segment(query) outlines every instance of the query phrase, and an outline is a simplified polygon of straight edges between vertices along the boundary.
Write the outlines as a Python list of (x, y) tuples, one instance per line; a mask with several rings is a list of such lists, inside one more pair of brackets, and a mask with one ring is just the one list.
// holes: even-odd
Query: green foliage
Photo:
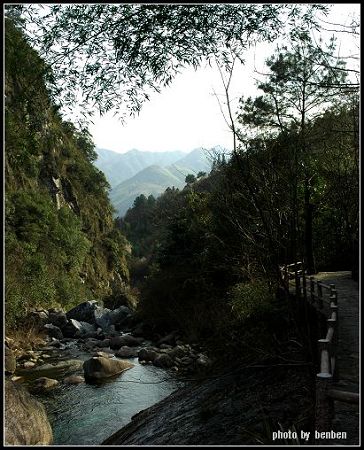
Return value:
[(238, 54), (254, 41), (263, 39), (272, 40), (282, 33), (284, 23), (295, 18), (313, 24), (313, 11), (325, 8), (317, 5), (305, 8), (297, 6), (268, 4), (264, 5), (249, 4), (181, 5), (174, 7), (168, 5), (98, 4), (83, 5), (50, 5), (48, 14), (41, 14), (38, 7), (30, 6), (23, 8), (22, 15), (30, 29), (29, 36), (40, 46), (62, 83), (65, 91), (61, 101), (70, 107), (79, 102), (80, 90), (83, 94), (82, 112), (88, 111), (91, 103), (98, 106), (102, 114), (112, 109), (125, 114), (125, 107), (130, 112), (138, 112), (143, 102), (149, 99), (150, 91), (168, 85), (179, 71), (188, 65), (197, 68), (205, 60), (211, 61), (217, 58), (226, 65), (232, 51)]
[[(268, 329), (278, 309), (273, 297), (279, 282), (277, 267), (283, 262), (291, 262), (294, 254), (292, 239), (292, 216), (298, 205), (299, 254), (303, 255), (304, 189), (304, 173), (297, 180), (297, 197), (293, 194), (295, 168), (294, 151), (300, 138), (296, 127), (292, 126), (277, 136), (259, 136), (248, 141), (244, 151), (240, 150), (228, 161), (218, 164), (208, 177), (197, 179), (192, 189), (188, 186), (180, 192), (166, 192), (148, 210), (145, 198), (139, 199), (125, 218), (124, 225), (133, 246), (144, 238), (144, 247), (133, 261), (133, 268), (141, 274), (138, 286), (141, 292), (140, 309), (146, 318), (159, 325), (179, 327), (190, 337), (229, 341), (235, 339), (238, 328), (254, 322)], [(342, 270), (351, 268), (351, 253), (358, 231), (358, 147), (354, 138), (356, 132), (352, 122), (354, 109), (342, 106), (331, 110), (311, 124), (307, 130), (310, 134), (311, 143), (306, 160), (312, 171), (313, 239), (316, 259), (321, 270), (333, 268)], [(257, 334), (252, 331), (254, 343)]]
[(233, 315), (237, 320), (243, 322), (250, 318), (262, 315), (270, 311), (272, 300), (274, 297), (266, 281), (262, 280), (254, 281), (247, 283), (239, 283), (232, 287), (230, 294), (231, 298), (230, 302)]
[(92, 165), (96, 155), (88, 130), (77, 130), (71, 123), (63, 122), (50, 98), (50, 93), (45, 84), (50, 72), (42, 60), (29, 46), (11, 21), (6, 19), (6, 151), (5, 155), (6, 191), (5, 213), (6, 221), (5, 261), (6, 265), (6, 321), (9, 326), (16, 326), (31, 308), (57, 306), (67, 309), (87, 299), (109, 297), (128, 280), (128, 271), (126, 263), (127, 241), (114, 226), (112, 215), (113, 211), (107, 195), (108, 184), (103, 174)]
[(185, 183), (190, 184), (191, 184), (196, 181), (196, 176), (192, 174), (188, 174), (185, 179)]

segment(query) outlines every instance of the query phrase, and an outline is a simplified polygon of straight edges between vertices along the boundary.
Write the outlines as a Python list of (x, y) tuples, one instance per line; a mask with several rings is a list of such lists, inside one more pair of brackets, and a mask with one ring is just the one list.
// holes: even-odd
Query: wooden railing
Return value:
[(330, 429), (332, 420), (334, 413), (334, 408), (333, 400), (341, 401), (349, 403), (359, 403), (359, 394), (340, 390), (332, 389), (333, 380), (337, 381), (339, 377), (337, 358), (337, 353), (339, 329), (338, 295), (334, 284), (326, 284), (312, 276), (307, 276), (303, 261), (291, 264), (280, 267), (281, 275), (287, 294), (292, 286), (294, 289), (296, 298), (307, 301), (326, 316), (326, 335), (318, 341), (319, 360), (320, 370), (316, 378), (316, 429), (319, 431), (326, 431)]

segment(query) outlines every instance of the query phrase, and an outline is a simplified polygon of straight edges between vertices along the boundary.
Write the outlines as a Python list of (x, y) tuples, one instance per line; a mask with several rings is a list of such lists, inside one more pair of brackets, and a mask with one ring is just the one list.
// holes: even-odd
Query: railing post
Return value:
[(296, 262), (295, 265), (295, 282), (296, 294), (296, 298), (299, 299), (301, 295), (300, 288), (300, 279), (298, 273), (298, 266)]
[(325, 339), (319, 339), (318, 341), (319, 365), (320, 369), (320, 373), (328, 373), (332, 374), (331, 365), (331, 343), (328, 339), (324, 338)]
[(309, 277), (310, 283), (310, 288), (311, 302), (314, 302), (315, 300), (315, 284), (314, 277), (312, 276)]
[(332, 398), (328, 395), (328, 391), (331, 389), (333, 380), (332, 379), (332, 375), (328, 373), (318, 373), (316, 379), (316, 394), (315, 417), (315, 430), (320, 432), (327, 431), (332, 429), (332, 421), (334, 417), (334, 403)]
[(317, 285), (318, 301), (318, 305), (321, 310), (323, 307), (323, 295), (321, 281), (317, 281)]
[(286, 264), (284, 267), (284, 278), (285, 286), (287, 290), (288, 292), (289, 290), (289, 281), (288, 268)]
[(332, 369), (331, 372), (335, 381), (338, 381), (339, 377), (339, 370), (337, 358), (338, 334), (338, 306), (331, 304), (330, 306), (331, 314), (331, 318), (327, 320), (328, 327), (332, 327), (334, 331), (331, 343), (331, 365)]
[(315, 429), (318, 431), (326, 431), (331, 429), (334, 415), (334, 401), (329, 397), (328, 392), (332, 386), (333, 379), (330, 366), (331, 362), (330, 354), (331, 344), (328, 339), (321, 339), (318, 341), (319, 355), (320, 373), (317, 374), (316, 379), (316, 394), (315, 417)]
[(334, 284), (330, 284), (330, 302), (335, 303), (333, 304), (337, 305), (337, 292)]
[(307, 283), (305, 271), (303, 264), (302, 266), (302, 278), (303, 296), (305, 301), (307, 301)]

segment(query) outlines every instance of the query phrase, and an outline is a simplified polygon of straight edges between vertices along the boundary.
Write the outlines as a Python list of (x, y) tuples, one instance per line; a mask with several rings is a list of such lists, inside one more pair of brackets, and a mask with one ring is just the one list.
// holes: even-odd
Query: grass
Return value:
[(6, 330), (6, 337), (11, 339), (13, 341), (12, 344), (13, 347), (27, 350), (37, 347), (45, 343), (46, 332), (39, 330), (39, 327), (34, 324), (27, 326), (23, 326), (17, 329)]

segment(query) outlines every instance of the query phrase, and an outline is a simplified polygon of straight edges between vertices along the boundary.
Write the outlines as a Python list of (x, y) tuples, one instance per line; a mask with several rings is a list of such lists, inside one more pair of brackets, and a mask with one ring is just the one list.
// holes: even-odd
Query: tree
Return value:
[[(317, 9), (325, 11), (325, 7), (316, 5), (302, 7), (298, 5), (258, 4), (153, 5), (141, 4), (63, 4), (41, 6), (37, 5), (18, 6), (15, 14), (19, 24), (19, 9), (23, 20), (23, 26), (32, 42), (51, 65), (58, 79), (62, 81), (63, 94), (58, 90), (57, 99), (67, 106), (79, 103), (83, 112), (94, 110), (96, 105), (102, 114), (112, 109), (121, 114), (127, 109), (132, 113), (138, 112), (143, 102), (149, 98), (150, 92), (159, 91), (161, 87), (168, 85), (176, 75), (186, 66), (198, 67), (204, 60), (210, 61), (216, 58), (224, 64), (228, 61), (231, 50), (241, 59), (244, 50), (255, 41), (262, 40), (272, 41), (282, 33), (284, 23), (300, 20), (315, 25), (314, 14)], [(13, 10), (8, 6), (8, 15)], [(80, 105), (80, 94), (84, 100)]]
[(334, 56), (335, 47), (335, 40), (331, 39), (326, 49), (319, 48), (312, 43), (309, 32), (293, 32), (291, 36), (291, 50), (286, 46), (278, 47), (274, 55), (266, 61), (270, 71), (266, 76), (266, 81), (258, 83), (258, 88), (263, 91), (263, 95), (241, 101), (241, 113), (239, 119), (242, 124), (248, 127), (255, 133), (264, 129), (271, 133), (275, 131), (286, 132), (290, 129), (295, 129), (297, 133), (297, 146), (293, 148), (294, 174), (292, 186), (294, 214), (292, 226), (294, 247), (297, 247), (298, 224), (298, 198), (299, 180), (303, 178), (304, 216), (304, 255), (306, 264), (310, 273), (315, 273), (315, 267), (312, 243), (312, 210), (311, 197), (314, 175), (310, 170), (310, 137), (307, 131), (308, 125), (322, 114), (323, 110), (333, 103), (342, 92), (341, 87), (346, 79), (346, 73), (344, 69), (344, 62)]
[(185, 179), (185, 183), (187, 184), (191, 184), (195, 182), (196, 180), (196, 179), (195, 175), (191, 174), (188, 174)]

